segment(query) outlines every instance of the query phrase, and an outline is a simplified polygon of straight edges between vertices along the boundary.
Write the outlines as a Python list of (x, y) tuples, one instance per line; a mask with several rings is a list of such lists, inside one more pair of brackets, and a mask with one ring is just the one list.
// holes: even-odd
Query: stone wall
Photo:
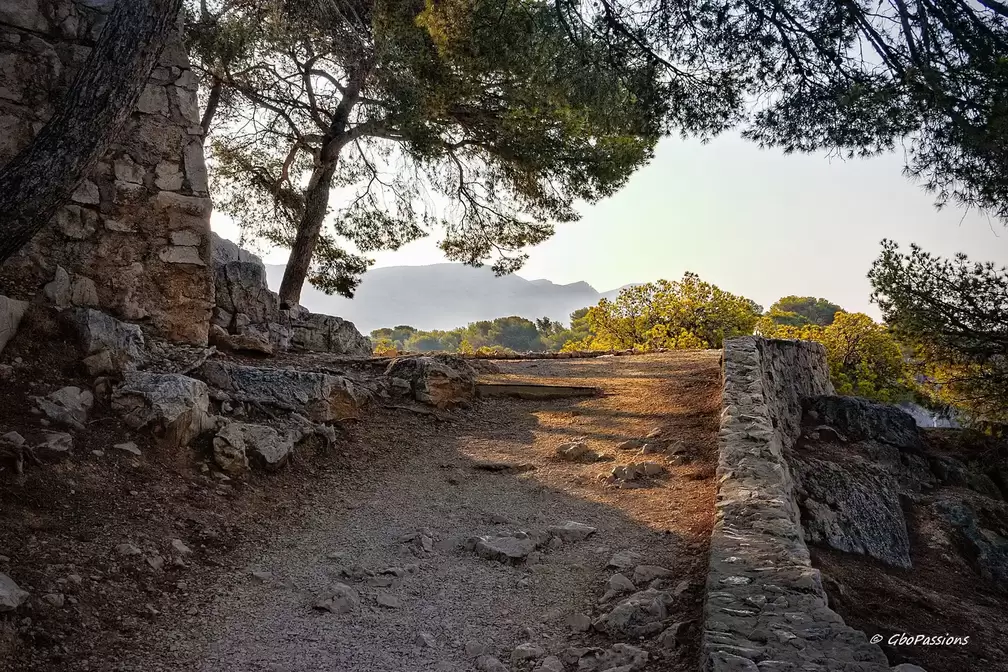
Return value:
[[(51, 223), (20, 254), (0, 267), (0, 294), (21, 300), (37, 297), (61, 306), (73, 305), (97, 307), (175, 341), (206, 344), (213, 297), (210, 263), (209, 219), (211, 211), (197, 101), (197, 83), (178, 32), (165, 51), (120, 139)], [(0, 0), (0, 165), (28, 143), (49, 116), (88, 55), (111, 10), (114, 0)]]
[(706, 670), (721, 672), (774, 672), (786, 670), (886, 671), (890, 668), (880, 647), (869, 643), (863, 632), (850, 628), (828, 606), (818, 570), (812, 568), (794, 495), (794, 482), (784, 454), (799, 437), (803, 398), (833, 393), (823, 347), (817, 343), (748, 337), (725, 342), (723, 366), (724, 380), (722, 420), (719, 437), (718, 492), (706, 592), (703, 643)]

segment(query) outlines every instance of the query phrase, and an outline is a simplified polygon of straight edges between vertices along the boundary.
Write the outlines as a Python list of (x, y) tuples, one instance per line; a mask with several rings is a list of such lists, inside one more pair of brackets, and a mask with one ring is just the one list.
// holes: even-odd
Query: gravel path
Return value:
[[(246, 569), (234, 572), (228, 585), (214, 587), (217, 597), (208, 610), (165, 637), (185, 669), (248, 671), (338, 670), (345, 672), (562, 669), (579, 670), (575, 647), (603, 647), (626, 642), (649, 651), (649, 662), (628, 669), (693, 670), (698, 657), (695, 619), (699, 616), (713, 501), (713, 458), (717, 421), (717, 353), (674, 353), (645, 357), (505, 363), (502, 379), (567, 380), (603, 387), (605, 398), (536, 402), (491, 400), (452, 414), (447, 422), (402, 412), (378, 413), (354, 432), (361, 447), (393, 445), (399, 457), (390, 463), (357, 465), (352, 486), (321, 491), (297, 519), (262, 544)], [(634, 579), (634, 565), (659, 566), (669, 572), (654, 585), (666, 599), (663, 627), (680, 622), (676, 642), (649, 634), (645, 639), (582, 630), (614, 607), (598, 603), (616, 569), (606, 566), (616, 553), (633, 554), (634, 563), (623, 572)], [(647, 457), (663, 463), (669, 472), (640, 489), (616, 489), (597, 478), (617, 465), (645, 458), (615, 448), (623, 440), (642, 437), (657, 427), (667, 440), (686, 444), (685, 458)], [(513, 565), (477, 555), (469, 538), (513, 534), (509, 542), (519, 546), (539, 541), (539, 550)], [(591, 464), (560, 461), (555, 446), (579, 436), (611, 461)], [(549, 537), (549, 527), (571, 520), (596, 528), (586, 539), (563, 541)], [(488, 460), (514, 466), (502, 472), (476, 468)], [(649, 579), (638, 569), (636, 590), (645, 590)]]

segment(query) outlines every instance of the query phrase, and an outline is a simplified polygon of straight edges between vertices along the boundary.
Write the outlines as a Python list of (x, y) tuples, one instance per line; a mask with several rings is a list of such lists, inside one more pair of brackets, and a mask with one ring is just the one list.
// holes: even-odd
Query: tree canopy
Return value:
[(598, 305), (589, 309), (586, 316), (592, 334), (583, 340), (570, 342), (564, 346), (564, 350), (613, 350), (633, 348), (648, 350), (663, 348), (673, 349), (720, 348), (725, 339), (751, 334), (762, 309), (751, 300), (730, 293), (700, 279), (696, 274), (687, 272), (680, 281), (661, 280), (623, 289), (614, 302), (603, 298)]
[[(370, 262), (364, 254), (399, 247), (438, 228), (444, 233), (439, 245), (449, 259), (476, 265), (491, 259), (498, 274), (516, 270), (526, 258), (521, 249), (550, 237), (554, 223), (577, 220), (576, 201), (592, 202), (615, 192), (634, 170), (650, 160), (667, 104), (652, 62), (621, 55), (620, 39), (610, 44), (572, 40), (551, 5), (538, 0), (429, 3), (418, 0), (234, 0), (224, 12), (194, 14), (190, 23), (196, 59), (211, 92), (217, 88), (210, 143), (217, 205), (253, 233), (292, 250), (280, 292), (283, 302), (296, 302), (306, 273), (320, 289), (350, 296)], [(345, 204), (330, 212), (330, 197), (335, 189)]]
[(673, 98), (669, 110), (670, 125), (686, 134), (710, 135), (730, 127), (740, 127), (745, 138), (789, 152), (832, 151), (844, 156), (863, 156), (898, 150), (906, 156), (906, 173), (936, 195), (939, 206), (948, 202), (983, 208), (1008, 221), (1008, 17), (1008, 3), (1000, 0), (659, 0), (557, 0), (567, 26), (587, 40), (615, 40), (661, 61)]
[(920, 380), (936, 399), (959, 407), (975, 419), (996, 422), (1008, 422), (1008, 269), (989, 263), (972, 262), (962, 253), (950, 260), (931, 255), (914, 244), (904, 254), (895, 243), (887, 239), (868, 276), (873, 288), (872, 300), (879, 305), (885, 320), (903, 342), (912, 347)]

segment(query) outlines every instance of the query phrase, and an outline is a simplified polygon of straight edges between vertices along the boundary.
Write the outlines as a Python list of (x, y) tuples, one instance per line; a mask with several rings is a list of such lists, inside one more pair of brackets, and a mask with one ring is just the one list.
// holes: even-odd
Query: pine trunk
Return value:
[(338, 158), (317, 166), (313, 172), (306, 191), (305, 212), (299, 225), (280, 287), (279, 296), (282, 308), (290, 309), (298, 305), (302, 288), (308, 272), (314, 250), (319, 239), (323, 223), (327, 212), (332, 180), (337, 166)]
[(133, 111), (179, 15), (182, 0), (118, 0), (94, 48), (52, 117), (28, 146), (0, 169), (0, 263), (12, 256), (48, 223), (106, 152)]

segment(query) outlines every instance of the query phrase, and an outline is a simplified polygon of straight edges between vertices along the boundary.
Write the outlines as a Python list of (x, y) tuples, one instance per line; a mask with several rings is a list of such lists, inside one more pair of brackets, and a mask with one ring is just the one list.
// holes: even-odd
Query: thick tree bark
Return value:
[(208, 134), (212, 123), (219, 105), (223, 87), (223, 83), (219, 78), (214, 77), (212, 86), (209, 92), (207, 105), (200, 123), (205, 138)]
[(179, 15), (182, 0), (118, 0), (96, 45), (52, 117), (30, 144), (0, 170), (0, 263), (12, 256), (48, 223), (104, 154), (132, 113)]
[(338, 153), (336, 157), (316, 167), (311, 176), (305, 195), (305, 212), (298, 226), (296, 235), (284, 273), (279, 292), (282, 307), (291, 308), (298, 305), (304, 281), (307, 276), (313, 253), (318, 241), (327, 211), (332, 181), (337, 166)]

